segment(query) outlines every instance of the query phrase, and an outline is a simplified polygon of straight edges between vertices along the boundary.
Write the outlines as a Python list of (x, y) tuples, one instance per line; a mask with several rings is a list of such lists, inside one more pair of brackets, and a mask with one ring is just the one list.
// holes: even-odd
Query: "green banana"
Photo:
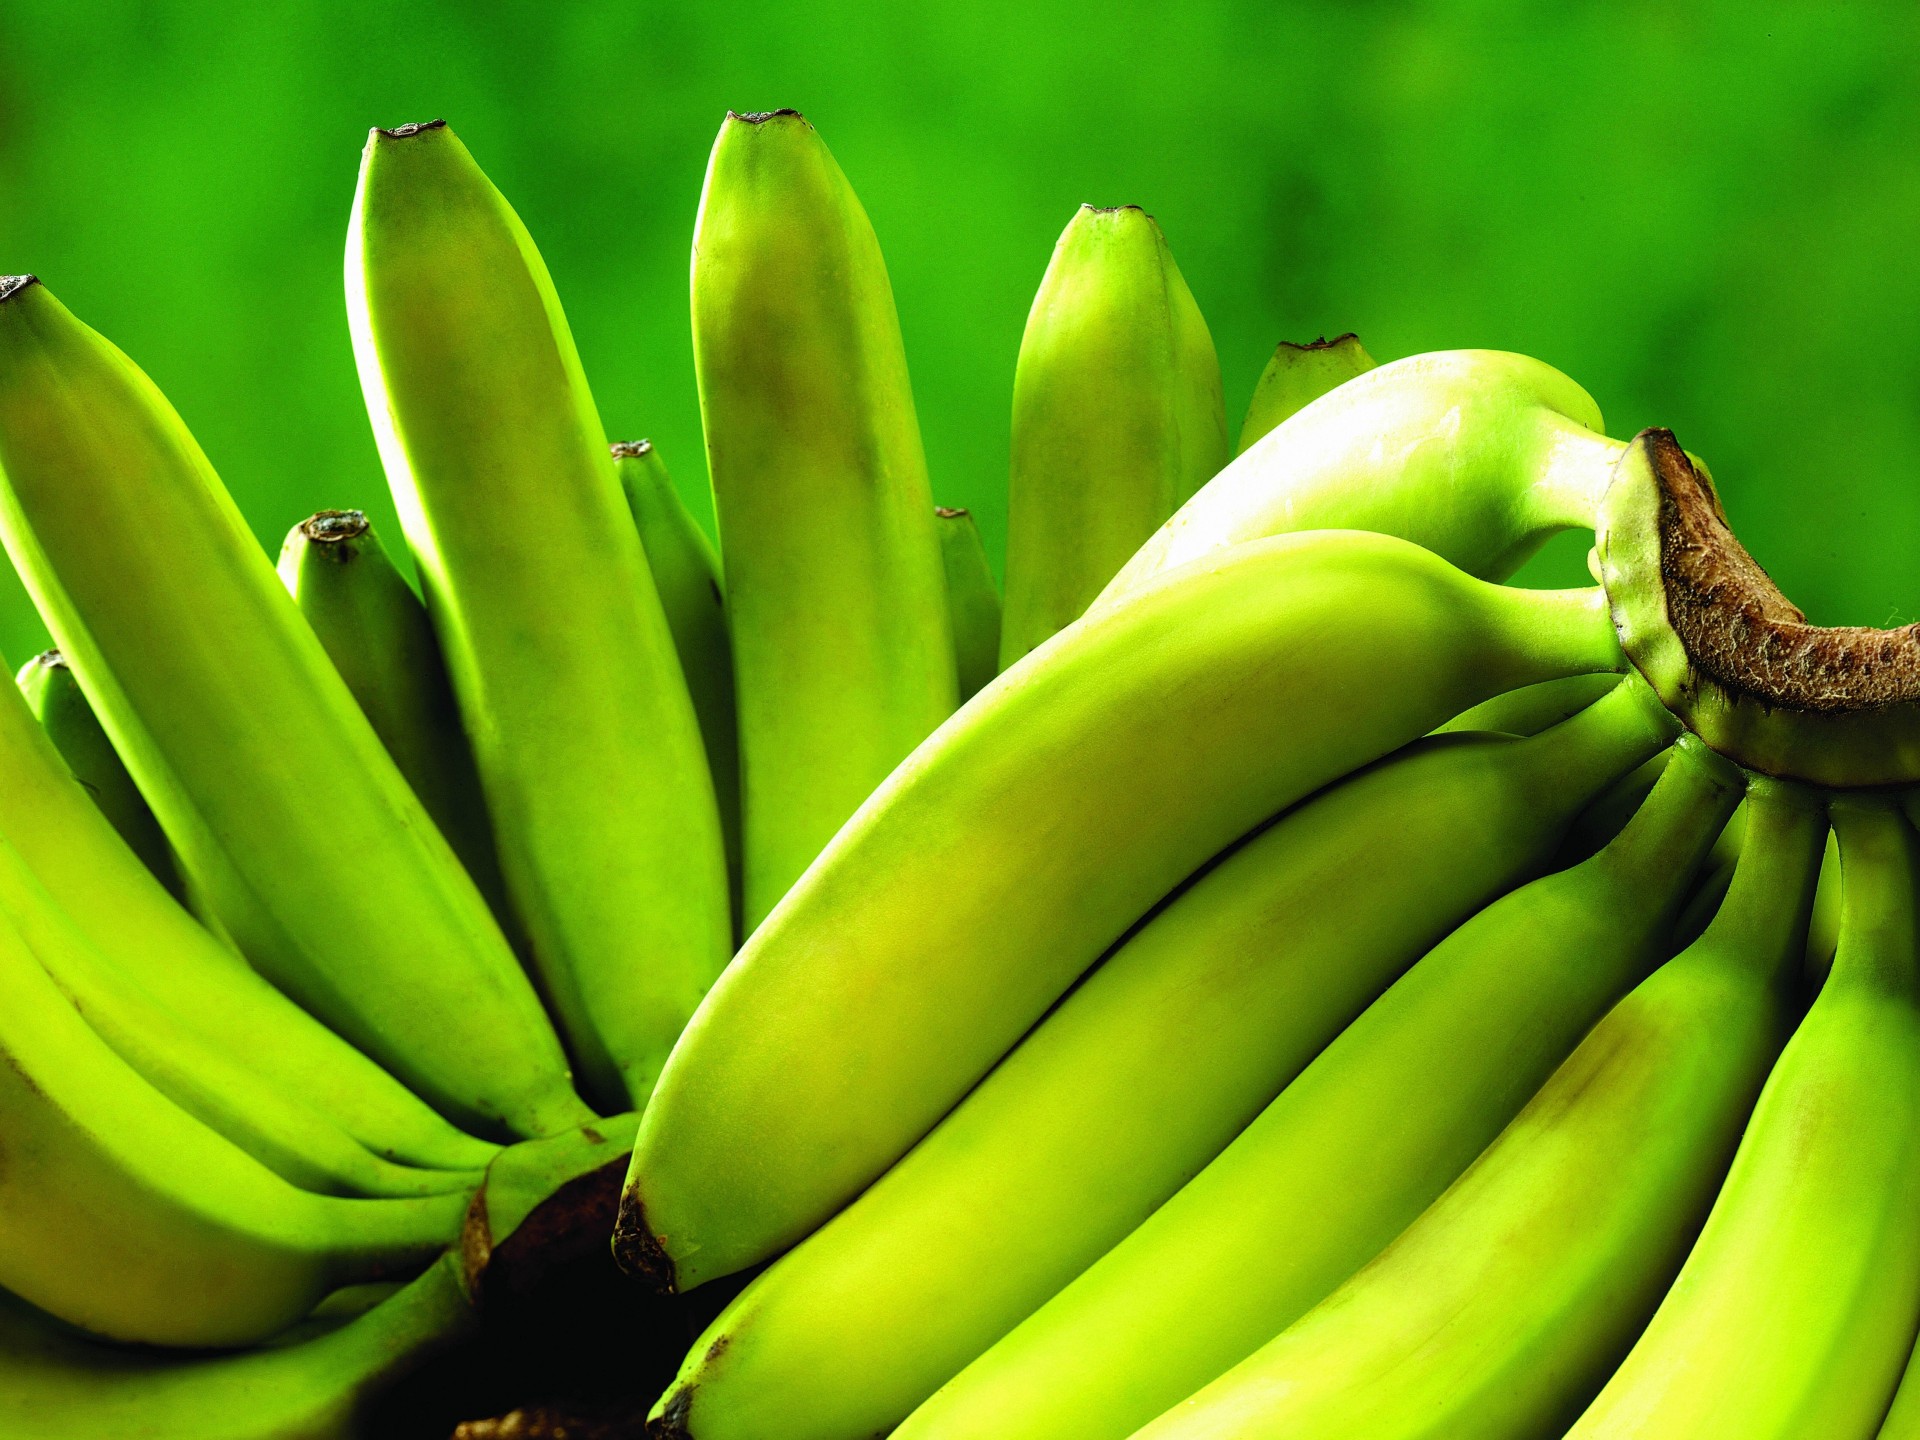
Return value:
[(1323, 337), (1304, 344), (1281, 341), (1257, 382), (1238, 439), (1235, 454), (1241, 454), (1295, 414), (1345, 382), (1378, 367), (1354, 333), (1348, 332), (1329, 340)]
[(181, 899), (185, 894), (177, 863), (163, 831), (88, 704), (60, 650), (45, 650), (20, 669), (16, 680), (33, 713), (74, 775), (126, 843), (168, 891)]
[(656, 1411), (666, 1432), (708, 1440), (853, 1437), (882, 1433), (1122, 1237), (1226, 1145), (1293, 1076), (1411, 962), (1478, 907), (1541, 869), (1587, 795), (1670, 739), (1675, 727), (1644, 687), (1633, 682), (1550, 733), (1527, 742), (1486, 734), (1427, 739), (1322, 793), (1221, 859), (1127, 940), (905, 1158), (825, 1226), (762, 1274), (706, 1331)]
[(1584, 709), (1619, 685), (1618, 676), (1605, 674), (1571, 676), (1524, 687), (1490, 699), (1469, 709), (1435, 730), (1437, 734), (1483, 731), (1528, 736), (1550, 727)]
[(328, 509), (295, 524), (284, 540), (276, 570), (393, 760), (496, 913), (510, 926), (491, 826), (438, 642), (423, 605), (395, 566), (362, 511)]
[(130, 360), (27, 277), (0, 284), (0, 535), (101, 721), (182, 858), (248, 956), (281, 986), (454, 1119), (508, 1133), (541, 1133), (586, 1118), (538, 1000), (475, 888), (421, 807), (276, 577), (196, 442), (163, 396)]
[(474, 749), (513, 906), (530, 938), (535, 971), (569, 1045), (584, 1090), (602, 1110), (625, 1110), (645, 1098), (669, 1046), (732, 950), (733, 926), (719, 813), (697, 718), (639, 537), (625, 505), (585, 376), (546, 268), (519, 218), (449, 129), (437, 123), (372, 131), (363, 160), (346, 255), (348, 315), (368, 412)]
[(362, 1435), (367, 1402), (389, 1384), (472, 1332), (475, 1323), (451, 1255), (373, 1309), (321, 1334), (234, 1354), (176, 1356), (109, 1346), (82, 1338), (11, 1297), (0, 1295), (0, 1412), (6, 1415), (9, 1440), (310, 1440), (349, 1440)]
[(974, 517), (964, 508), (936, 507), (935, 516), (945, 574), (948, 608), (954, 638), (959, 699), (963, 704), (997, 675), (1002, 614), (999, 594)]
[(1797, 1017), (1798, 973), (1826, 827), (1816, 797), (1763, 779), (1749, 793), (1754, 831), (1726, 902), (1699, 943), (1662, 967), (1612, 1010), (1474, 1165), (1385, 1251), (1275, 1340), (1137, 1433), (1141, 1440), (1267, 1436), (1428, 1440), (1471, 1434), (1477, 1440), (1521, 1440), (1563, 1434), (1645, 1326), (1712, 1205), (1760, 1090)]
[(294, 1323), (334, 1288), (421, 1268), (457, 1238), (469, 1204), (463, 1192), (422, 1198), (343, 1199), (299, 1190), (172, 1103), (109, 1049), (55, 985), (11, 919), (0, 916), (0, 985), (8, 999), (0, 1020), (0, 1133), (6, 1136), (7, 1164), (0, 1168), (0, 1286), (78, 1327), (108, 1338), (174, 1346), (222, 1346), (257, 1342)]
[(712, 151), (695, 226), (692, 273), (694, 355), (726, 584), (738, 705), (743, 814), (744, 924), (750, 934), (877, 784), (956, 707), (955, 662), (930, 488), (890, 283), (872, 226), (846, 178), (811, 125), (795, 111), (727, 116)]
[(1507, 894), (1451, 933), (1326, 1048), (1214, 1161), (1124, 1240), (943, 1388), (896, 1432), (901, 1440), (986, 1435), (1076, 1440), (1125, 1436), (1238, 1363), (1320, 1301), (1411, 1223), (1506, 1125), (1602, 1014), (1667, 955), (1666, 938), (1696, 869), (1739, 796), (1739, 774), (1684, 735), (1656, 790), (1620, 837), (1598, 857)]
[(1315, 528), (1361, 528), (1411, 539), (1475, 575), (1496, 580), (1512, 573), (1553, 533), (1592, 524), (1624, 444), (1605, 437), (1600, 412), (1586, 392), (1558, 371), (1530, 358), (1501, 351), (1433, 352), (1388, 363), (1351, 381), (1254, 446), (1211, 480), (1133, 555), (1095, 602), (1103, 606), (1152, 576), (1223, 547), (1258, 537)]
[(610, 445), (616, 470), (653, 579), (700, 724), (724, 833), (731, 892), (738, 903), (740, 878), (739, 754), (731, 645), (719, 556), (675, 488), (655, 445), (644, 439)]
[(1155, 220), (1138, 206), (1101, 207), (1082, 205), (1057, 242), (1027, 320), (1014, 379), (1005, 607), (999, 655), (1002, 669), (1076, 619), (1139, 546), (1230, 458), (1219, 363), (1207, 327)]
[(1830, 804), (1845, 876), (1842, 923), (1832, 972), (1766, 1084), (1717, 1201), (1670, 1292), (1611, 1380), (1568, 1433), (1569, 1440), (1614, 1437), (1749, 1440), (1870, 1437), (1886, 1413), (1920, 1325), (1920, 1022), (1920, 926), (1915, 908), (1920, 843), (1897, 807), (1883, 798), (1836, 795)]
[(683, 1036), (644, 1115), (615, 1248), (630, 1271), (681, 1289), (759, 1261), (813, 1229), (910, 1148), (1112, 942), (1205, 861), (1298, 798), (1417, 737), (1482, 697), (1545, 678), (1618, 664), (1596, 591), (1520, 591), (1478, 582), (1402, 540), (1340, 531), (1258, 541), (1174, 575), (1067, 631), (990, 685), (889, 777), (741, 952)]

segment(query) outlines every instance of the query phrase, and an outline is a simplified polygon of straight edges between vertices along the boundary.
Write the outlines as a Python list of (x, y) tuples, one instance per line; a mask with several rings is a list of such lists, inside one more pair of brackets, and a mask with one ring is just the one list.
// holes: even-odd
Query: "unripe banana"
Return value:
[(657, 1412), (661, 1432), (710, 1440), (823, 1440), (881, 1434), (1135, 1226), (1228, 1143), (1292, 1077), (1410, 963), (1485, 902), (1538, 872), (1587, 794), (1672, 737), (1673, 721), (1632, 681), (1573, 721), (1527, 743), (1494, 734), (1425, 739), (1329, 789), (1215, 862), (1106, 960), (912, 1151), (849, 1206), (753, 1282), (700, 1339)]
[(624, 1110), (644, 1099), (674, 1038), (731, 952), (733, 928), (719, 815), (697, 719), (642, 547), (626, 507), (589, 389), (548, 272), (519, 218), (451, 131), (440, 123), (371, 132), (346, 247), (348, 314), (368, 411), (478, 764), (512, 904), (530, 938), (536, 975), (567, 1039), (585, 1090), (604, 1111)]
[(1239, 435), (1235, 453), (1241, 454), (1275, 428), (1330, 391), (1377, 366), (1354, 333), (1348, 332), (1329, 341), (1323, 337), (1303, 344), (1281, 341), (1258, 381)]
[(1618, 664), (1597, 592), (1520, 591), (1474, 581), (1421, 549), (1388, 537), (1346, 531), (1260, 541), (1194, 566), (1073, 627), (995, 681), (889, 777), (747, 945), (687, 1028), (644, 1115), (616, 1246), (629, 1269), (681, 1289), (758, 1261), (805, 1235), (904, 1153), (1116, 939), (1207, 859), (1302, 796), (1417, 737), (1483, 697), (1538, 680)]
[(612, 444), (615, 467), (653, 579), (700, 724), (724, 833), (732, 894), (738, 904), (740, 877), (739, 754), (731, 646), (719, 558), (712, 544), (681, 499), (651, 440)]
[(1324, 1050), (1221, 1154), (1129, 1236), (941, 1390), (897, 1431), (900, 1440), (982, 1436), (1118, 1440), (1223, 1373), (1305, 1313), (1384, 1247), (1446, 1189), (1515, 1115), (1597, 1019), (1668, 954), (1666, 939), (1693, 875), (1739, 795), (1738, 772), (1684, 735), (1657, 789), (1622, 835), (1598, 857), (1504, 895), (1444, 939)]
[(1796, 1019), (1798, 978), (1825, 824), (1812, 794), (1762, 780), (1751, 800), (1755, 832), (1724, 907), (1699, 943), (1661, 968), (1610, 1012), (1475, 1164), (1383, 1253), (1272, 1342), (1139, 1432), (1140, 1440), (1181, 1440), (1284, 1435), (1299, 1440), (1525, 1439), (1562, 1434), (1647, 1323), (1709, 1210), (1767, 1074)]
[(1227, 461), (1229, 452), (1219, 366), (1211, 336), (1155, 220), (1138, 206), (1082, 206), (1061, 234), (1032, 306), (1022, 341), (1014, 383), (1005, 612), (1001, 636), (1000, 667), (1009, 665), (1079, 616), (1140, 545)]
[(1920, 946), (1920, 906), (1915, 902), (1920, 843), (1900, 811), (1885, 798), (1839, 795), (1830, 804), (1845, 876), (1842, 922), (1833, 970), (1765, 1085), (1722, 1191), (1675, 1283), (1624, 1362), (1568, 1434), (1570, 1440), (1775, 1440), (1872, 1436), (1889, 1407), (1920, 1323)]
[(949, 615), (954, 637), (959, 700), (963, 703), (997, 675), (1002, 615), (1000, 598), (977, 526), (969, 510), (937, 506), (935, 516), (944, 567)]
[(505, 1133), (539, 1133), (584, 1118), (557, 1042), (532, 989), (473, 885), (395, 767), (176, 412), (135, 364), (28, 278), (0, 284), (0, 527), (7, 549), (99, 717), (182, 858), (246, 953), (284, 988), (452, 1117)]
[(872, 226), (846, 178), (811, 125), (795, 111), (727, 116), (712, 151), (696, 223), (692, 271), (694, 355), (716, 510), (733, 646), (741, 754), (745, 930), (751, 933), (871, 790), (956, 707), (955, 665), (930, 488), (891, 288)]
[(1128, 561), (1096, 603), (1104, 605), (1154, 574), (1248, 539), (1315, 528), (1362, 528), (1409, 538), (1475, 575), (1496, 580), (1512, 573), (1554, 532), (1591, 525), (1624, 445), (1605, 436), (1600, 412), (1585, 391), (1557, 370), (1518, 354), (1472, 350), (1427, 353), (1389, 363), (1348, 382), (1256, 443), (1204, 487)]
[(1490, 699), (1462, 713), (1435, 731), (1439, 734), (1481, 731), (1527, 736), (1553, 726), (1597, 701), (1619, 685), (1618, 677), (1604, 674), (1571, 676), (1524, 687)]
[(503, 922), (510, 925), (492, 830), (442, 655), (424, 607), (393, 563), (361, 510), (321, 511), (292, 527), (283, 544), (276, 570), (401, 773)]
[(163, 831), (87, 702), (60, 650), (45, 651), (21, 668), (16, 679), (30, 709), (74, 775), (126, 843), (154, 875), (176, 898), (185, 895), (177, 863)]

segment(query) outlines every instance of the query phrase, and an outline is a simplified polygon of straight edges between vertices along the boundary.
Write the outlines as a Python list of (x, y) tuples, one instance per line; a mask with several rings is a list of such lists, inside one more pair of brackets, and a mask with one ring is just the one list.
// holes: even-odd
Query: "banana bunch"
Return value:
[[(693, 346), (719, 543), (708, 540), (649, 441), (609, 442), (551, 276), (515, 211), (443, 121), (372, 132), (347, 233), (352, 350), (401, 530), (389, 549), (360, 509), (321, 510), (264, 553), (183, 419), (137, 366), (27, 275), (0, 281), (0, 538), (56, 639), (0, 706), (0, 1429), (28, 1440), (113, 1434), (227, 1440), (355, 1435), (401, 1376), (466, 1354), (562, 1273), (698, 1336), (657, 1399), (632, 1356), (615, 1429), (663, 1440), (1159, 1440), (1919, 1436), (1920, 1259), (1920, 834), (1920, 633), (1811, 627), (1738, 544), (1708, 472), (1663, 430), (1612, 440), (1591, 397), (1551, 366), (1499, 351), (1449, 351), (1376, 364), (1354, 336), (1277, 347), (1231, 450), (1213, 340), (1157, 222), (1138, 206), (1080, 208), (1041, 277), (1014, 375), (1005, 606), (972, 514), (935, 505), (891, 289), (873, 225), (814, 127), (790, 110), (726, 117), (693, 230)], [(1546, 538), (1592, 529), (1595, 586), (1547, 592), (1502, 583)], [(462, 1434), (571, 1434), (566, 1408), (543, 1397)]]

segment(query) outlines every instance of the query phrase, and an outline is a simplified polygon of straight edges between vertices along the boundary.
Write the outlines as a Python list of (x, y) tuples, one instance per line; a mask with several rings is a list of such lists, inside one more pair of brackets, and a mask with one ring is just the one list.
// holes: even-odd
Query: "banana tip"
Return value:
[(302, 521), (296, 529), (309, 541), (317, 544), (332, 545), (362, 537), (370, 527), (365, 513), (358, 510), (321, 510)]
[(807, 123), (804, 115), (796, 109), (784, 107), (778, 109), (755, 112), (738, 112), (729, 110), (727, 118), (732, 121), (758, 126), (777, 119), (792, 118)]
[(628, 1190), (621, 1198), (612, 1235), (612, 1249), (615, 1260), (622, 1271), (655, 1293), (664, 1296), (678, 1293), (673, 1262), (661, 1240), (651, 1230), (646, 1219), (644, 1207), (632, 1191)]
[(59, 669), (63, 670), (69, 668), (67, 660), (63, 652), (57, 648), (50, 648), (35, 656), (31, 663), (37, 667), (50, 670)]
[(935, 513), (938, 518), (945, 519), (956, 519), (966, 517), (969, 513), (968, 509), (957, 507), (935, 506)]
[(28, 274), (0, 276), (0, 303), (7, 301), (29, 288), (40, 283), (36, 275)]
[(1280, 341), (1279, 349), (1306, 352), (1320, 351), (1337, 348), (1349, 342), (1358, 343), (1357, 333), (1348, 331), (1329, 339), (1323, 335), (1307, 342)]
[(644, 457), (652, 451), (653, 445), (650, 439), (643, 438), (635, 441), (612, 442), (609, 447), (611, 455), (616, 459)]
[(373, 134), (375, 138), (400, 139), (411, 138), (426, 132), (446, 128), (447, 123), (444, 118), (436, 118), (421, 122), (411, 122), (393, 127), (374, 127)]
[(691, 1431), (688, 1423), (694, 1386), (680, 1386), (667, 1398), (659, 1413), (648, 1421), (646, 1427), (647, 1440), (691, 1440)]

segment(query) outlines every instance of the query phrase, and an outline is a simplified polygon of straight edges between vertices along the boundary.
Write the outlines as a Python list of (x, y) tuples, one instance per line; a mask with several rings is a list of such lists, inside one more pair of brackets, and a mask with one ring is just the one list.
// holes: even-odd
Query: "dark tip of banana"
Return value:
[(65, 669), (69, 668), (67, 660), (62, 651), (57, 648), (51, 648), (34, 657), (32, 663), (44, 669)]
[(398, 139), (410, 138), (429, 131), (445, 128), (447, 123), (444, 118), (436, 118), (421, 122), (412, 122), (393, 127), (375, 127), (376, 135), (387, 138)]
[(937, 517), (943, 519), (956, 519), (968, 515), (968, 510), (964, 508), (954, 507), (936, 506), (935, 511)]
[(30, 274), (0, 276), (0, 303), (3, 303), (28, 288), (39, 283), (37, 276)]
[(1143, 207), (1133, 203), (1109, 206), (1105, 206), (1086, 203), (1081, 208), (1096, 214), (1108, 215), (1131, 211), (1144, 213)]
[(1304, 343), (1288, 341), (1280, 342), (1281, 348), (1303, 351), (1317, 351), (1335, 348), (1347, 342), (1359, 340), (1356, 333), (1348, 331), (1329, 339), (1323, 335)]
[(650, 439), (643, 438), (635, 441), (612, 442), (609, 447), (611, 455), (615, 458), (638, 458), (649, 454), (654, 447)]
[(300, 523), (299, 529), (306, 539), (317, 544), (338, 544), (364, 535), (370, 527), (366, 515), (361, 510), (321, 510)]
[(728, 112), (728, 118), (748, 124), (759, 125), (778, 118), (791, 117), (805, 122), (805, 116), (798, 110), (791, 108), (782, 108), (774, 110), (757, 112)]
[(612, 1240), (612, 1249), (616, 1263), (623, 1272), (662, 1297), (677, 1293), (673, 1264), (663, 1244), (651, 1231), (640, 1203), (629, 1194), (622, 1197), (616, 1215)]

